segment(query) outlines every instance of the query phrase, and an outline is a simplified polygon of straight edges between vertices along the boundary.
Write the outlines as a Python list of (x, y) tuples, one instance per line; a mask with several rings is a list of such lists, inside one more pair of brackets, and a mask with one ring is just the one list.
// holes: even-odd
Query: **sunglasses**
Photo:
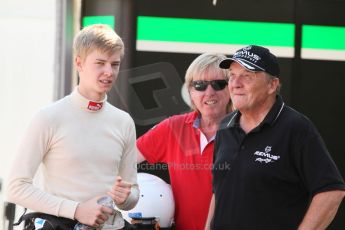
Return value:
[(211, 86), (215, 91), (219, 91), (224, 89), (228, 84), (228, 80), (216, 80), (208, 81), (199, 80), (195, 81), (192, 81), (192, 86), (193, 86), (195, 90), (200, 91), (204, 91), (206, 90), (208, 85), (212, 85)]

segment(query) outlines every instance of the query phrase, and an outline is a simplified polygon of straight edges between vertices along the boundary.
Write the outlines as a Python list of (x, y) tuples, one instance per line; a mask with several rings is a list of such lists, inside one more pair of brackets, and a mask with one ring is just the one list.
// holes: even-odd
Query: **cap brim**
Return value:
[(231, 58), (228, 58), (223, 60), (219, 63), (219, 67), (223, 69), (228, 69), (233, 61), (235, 61)]

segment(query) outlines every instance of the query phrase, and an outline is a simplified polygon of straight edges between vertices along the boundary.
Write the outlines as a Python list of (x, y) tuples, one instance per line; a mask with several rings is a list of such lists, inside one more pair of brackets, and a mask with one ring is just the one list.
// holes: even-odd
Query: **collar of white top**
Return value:
[(75, 87), (75, 88), (71, 95), (73, 99), (77, 104), (80, 108), (84, 109), (91, 112), (96, 112), (100, 111), (103, 107), (107, 99), (107, 95), (105, 95), (105, 98), (101, 101), (91, 101), (83, 96), (84, 95), (81, 95), (78, 89), (78, 87)]

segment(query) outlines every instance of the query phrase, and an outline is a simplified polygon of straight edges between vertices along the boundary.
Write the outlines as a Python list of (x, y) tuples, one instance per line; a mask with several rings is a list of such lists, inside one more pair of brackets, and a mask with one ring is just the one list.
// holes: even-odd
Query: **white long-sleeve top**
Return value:
[[(104, 100), (104, 104), (100, 110), (94, 111), (88, 109), (89, 101), (81, 95), (76, 88), (71, 94), (56, 102), (40, 110), (33, 118), (23, 138), (9, 175), (6, 195), (9, 202), (15, 203), (32, 210), (58, 216), (74, 219), (75, 210), (79, 202), (83, 202), (97, 196), (105, 195), (114, 183), (116, 176), (120, 175), (122, 179), (133, 184), (130, 195), (123, 205), (117, 208), (128, 210), (135, 206), (139, 198), (139, 192), (137, 184), (136, 159), (137, 153), (135, 127), (133, 120), (127, 113), (116, 108)], [(33, 185), (33, 178), (40, 165), (43, 177), (40, 188)]]

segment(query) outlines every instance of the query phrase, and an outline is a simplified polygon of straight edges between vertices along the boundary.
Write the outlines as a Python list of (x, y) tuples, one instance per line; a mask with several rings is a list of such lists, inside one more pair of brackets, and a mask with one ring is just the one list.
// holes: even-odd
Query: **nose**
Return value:
[(228, 83), (228, 88), (236, 87), (240, 87), (241, 84), (240, 77), (236, 76), (232, 76)]
[(111, 76), (113, 73), (113, 69), (111, 65), (112, 64), (106, 64), (104, 68), (104, 74), (108, 76)]
[(214, 94), (215, 92), (215, 91), (211, 85), (212, 84), (208, 84), (205, 91), (206, 94)]

